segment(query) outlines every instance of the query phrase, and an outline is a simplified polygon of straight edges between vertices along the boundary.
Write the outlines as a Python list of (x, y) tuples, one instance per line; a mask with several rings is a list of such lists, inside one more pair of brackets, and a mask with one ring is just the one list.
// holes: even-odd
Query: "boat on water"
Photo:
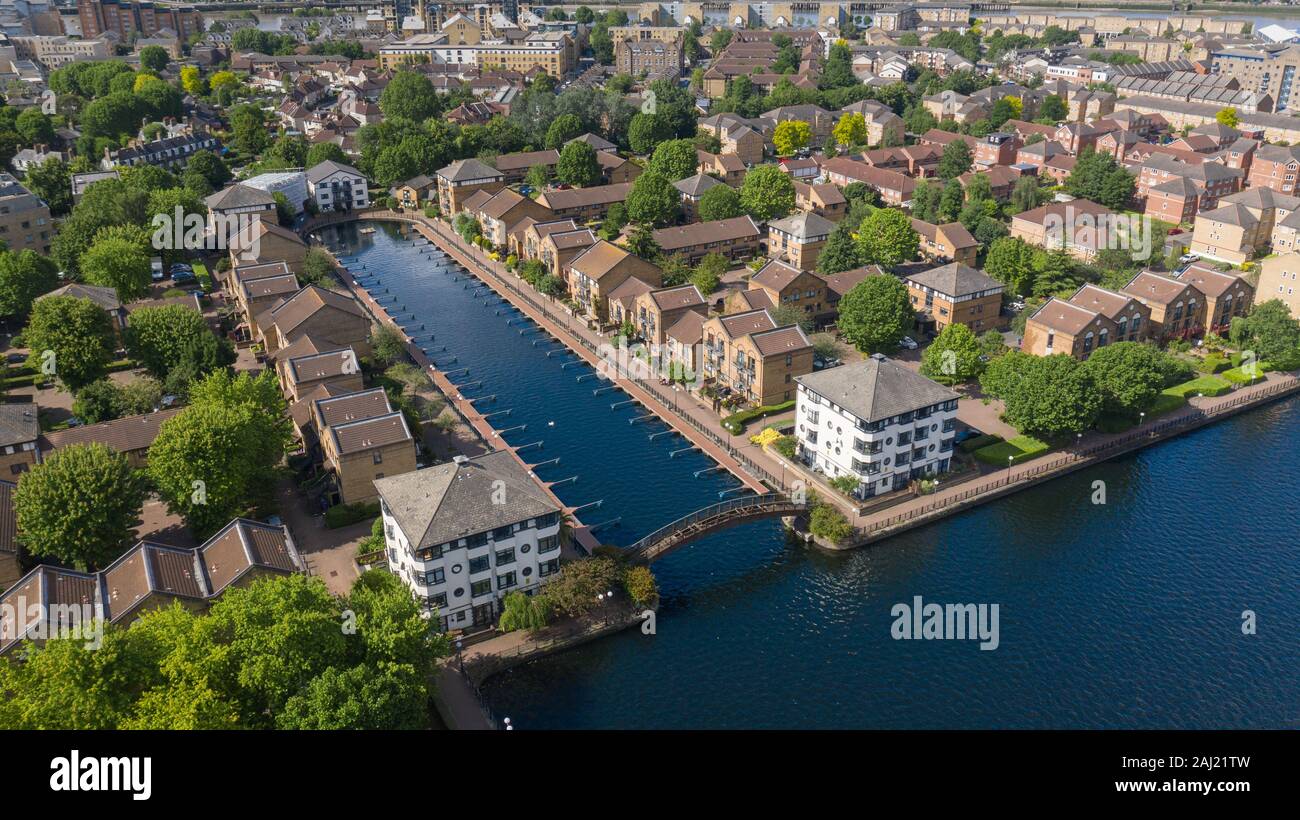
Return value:
[(376, 228), (367, 226), (359, 229), (359, 234), (372, 234), (376, 232)]

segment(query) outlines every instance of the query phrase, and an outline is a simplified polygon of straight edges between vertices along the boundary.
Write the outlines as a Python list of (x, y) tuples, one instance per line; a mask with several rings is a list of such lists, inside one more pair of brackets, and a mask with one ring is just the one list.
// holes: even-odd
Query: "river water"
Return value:
[[(634, 630), (506, 673), (485, 686), (490, 705), (520, 728), (815, 728), (1300, 727), (1300, 530), (1294, 513), (1300, 494), (1300, 401), (1292, 398), (852, 553), (829, 556), (786, 541), (777, 524), (761, 523), (734, 528), (672, 553), (654, 566), (664, 598), (653, 637)], [(622, 516), (622, 525), (601, 531), (602, 540), (623, 544), (708, 502), (738, 483), (724, 474), (694, 475), (710, 463), (697, 453), (667, 454), (686, 445), (675, 435), (647, 436), (666, 427), (658, 422), (628, 423), (638, 408), (609, 409), (620, 393), (591, 396), (596, 379), (575, 380), (586, 366), (559, 367), (568, 358), (508, 321), (515, 313), (486, 303), (456, 267), (433, 261), (387, 225), (369, 236), (348, 228), (324, 238), (354, 250), (362, 275), (377, 275), (437, 336), (435, 358), (455, 356), (483, 386), (468, 393), (497, 394), (493, 407), (514, 409), (508, 420), (493, 419), (499, 428), (527, 422), (529, 429), (506, 436), (514, 444), (545, 440), (531, 461), (561, 456), (561, 464), (540, 470), (549, 481), (577, 474), (579, 481), (556, 488), (567, 504), (606, 499), (604, 507), (579, 514), (587, 524)], [(984, 652), (974, 640), (894, 640), (892, 608), (919, 595), (926, 603), (998, 605), (998, 647)], [(1245, 612), (1253, 612), (1255, 634), (1242, 634)], [(1093, 504), (1098, 481), (1104, 483), (1106, 504)]]

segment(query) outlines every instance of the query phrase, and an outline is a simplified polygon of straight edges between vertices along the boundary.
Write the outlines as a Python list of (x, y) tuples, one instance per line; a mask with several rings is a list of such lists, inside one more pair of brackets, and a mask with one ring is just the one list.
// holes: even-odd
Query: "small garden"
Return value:
[(1030, 435), (1020, 435), (1007, 440), (985, 445), (973, 451), (973, 456), (981, 462), (995, 466), (1003, 466), (1019, 464), (1038, 457), (1046, 453), (1051, 449), (1051, 445)]

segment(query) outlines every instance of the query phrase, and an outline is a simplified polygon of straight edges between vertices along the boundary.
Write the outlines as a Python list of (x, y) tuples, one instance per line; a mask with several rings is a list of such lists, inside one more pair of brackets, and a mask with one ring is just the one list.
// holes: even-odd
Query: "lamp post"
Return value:
[(462, 656), (463, 644), (463, 640), (457, 639), (455, 644), (457, 653), (457, 659), (460, 672), (464, 675), (463, 654)]
[(504, 726), (506, 731), (513, 730), (514, 727), (509, 717), (504, 717), (503, 720)]
[(1010, 480), (1011, 470), (1013, 464), (1014, 456), (1009, 455), (1007, 459), (1008, 463), (1008, 481)]

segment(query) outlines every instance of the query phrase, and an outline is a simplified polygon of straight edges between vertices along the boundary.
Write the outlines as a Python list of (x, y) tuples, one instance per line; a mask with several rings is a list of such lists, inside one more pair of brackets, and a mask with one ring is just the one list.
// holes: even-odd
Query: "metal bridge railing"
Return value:
[(695, 523), (717, 517), (730, 511), (777, 503), (789, 503), (789, 497), (783, 493), (769, 493), (763, 495), (749, 496), (719, 503), (703, 508), (658, 529), (629, 546), (626, 551), (630, 553), (641, 552), (651, 545), (674, 533), (682, 530)]

